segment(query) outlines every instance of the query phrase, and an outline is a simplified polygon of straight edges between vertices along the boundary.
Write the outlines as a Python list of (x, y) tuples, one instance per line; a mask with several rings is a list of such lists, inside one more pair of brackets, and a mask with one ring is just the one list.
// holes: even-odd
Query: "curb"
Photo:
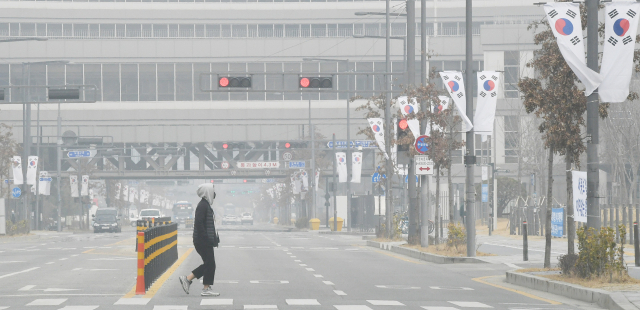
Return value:
[(595, 304), (606, 309), (617, 310), (638, 310), (631, 302), (630, 303), (622, 293), (618, 292), (610, 292), (598, 289), (594, 289), (583, 287), (579, 285), (555, 281), (545, 278), (527, 274), (520, 273), (513, 271), (506, 271), (506, 282), (536, 290), (545, 292)]
[[(372, 233), (370, 232), (357, 232), (339, 231), (336, 232), (332, 231), (319, 231), (319, 234), (326, 234), (345, 235), (351, 235), (368, 236), (372, 236)], [(374, 234), (373, 237), (375, 238)]]
[(375, 247), (393, 252), (399, 254), (411, 257), (417, 259), (429, 262), (440, 264), (448, 264), (471, 263), (488, 263), (484, 261), (476, 258), (470, 257), (451, 257), (428, 253), (427, 253), (412, 249), (398, 246), (405, 243), (394, 243), (378, 242), (370, 240), (366, 240), (367, 246)]

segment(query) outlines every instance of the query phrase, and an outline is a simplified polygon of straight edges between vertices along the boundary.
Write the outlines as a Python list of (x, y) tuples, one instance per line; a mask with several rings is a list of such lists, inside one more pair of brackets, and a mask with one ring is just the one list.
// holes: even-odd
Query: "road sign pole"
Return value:
[[(474, 163), (466, 162), (466, 195), (465, 199), (467, 238), (467, 257), (476, 257), (475, 226), (475, 218), (474, 209), (475, 201), (474, 178)], [(473, 58), (472, 35), (472, 0), (466, 0), (466, 73), (466, 111), (468, 119), (473, 120), (473, 100), (472, 96), (473, 78)], [(472, 129), (466, 132), (466, 155), (470, 158), (475, 158), (474, 139), (474, 131)]]
[(346, 107), (347, 105), (347, 153), (346, 151), (347, 170), (347, 219), (346, 217), (348, 231), (351, 231), (352, 226), (351, 211), (351, 182), (349, 176), (353, 177), (351, 174), (351, 168), (352, 164), (350, 138), (350, 105), (349, 98), (347, 98)]
[(57, 154), (56, 158), (57, 166), (57, 202), (58, 200), (57, 209), (57, 231), (60, 232), (62, 231), (61, 220), (61, 211), (62, 207), (61, 192), (61, 167), (62, 153), (61, 149), (62, 143), (61, 123), (60, 108), (60, 103), (58, 103), (57, 131)]
[(312, 199), (311, 206), (311, 211), (310, 218), (316, 218), (316, 182), (315, 173), (316, 175), (315, 166), (315, 133), (313, 124), (311, 122), (311, 100), (309, 100), (309, 130), (311, 141), (311, 164), (310, 162), (311, 170), (311, 175), (310, 173), (311, 182), (310, 182), (312, 194), (311, 199)]
[(335, 132), (333, 135), (333, 184), (332, 188), (333, 192), (333, 201), (334, 209), (333, 207), (334, 215), (334, 226), (333, 224), (334, 231), (337, 231), (337, 196), (336, 198), (337, 192), (337, 182), (336, 178), (337, 168), (336, 147)]

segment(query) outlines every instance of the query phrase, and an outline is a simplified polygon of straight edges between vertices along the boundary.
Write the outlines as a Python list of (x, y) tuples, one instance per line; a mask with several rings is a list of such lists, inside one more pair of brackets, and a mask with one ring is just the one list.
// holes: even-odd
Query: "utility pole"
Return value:
[[(474, 176), (475, 157), (474, 142), (474, 130), (472, 129), (466, 132), (466, 153), (465, 157), (466, 171), (466, 194), (465, 201), (467, 240), (467, 257), (476, 257), (475, 226), (475, 199)], [(465, 82), (466, 90), (466, 114), (469, 119), (473, 121), (473, 98), (472, 96), (474, 83), (473, 74), (473, 68), (472, 64), (473, 60), (472, 35), (472, 0), (466, 0), (466, 65), (465, 72), (467, 84)]]
[(309, 131), (311, 143), (311, 164), (310, 162), (311, 171), (310, 176), (311, 182), (309, 183), (311, 195), (311, 211), (308, 215), (310, 219), (316, 218), (316, 197), (315, 184), (316, 186), (315, 175), (316, 171), (315, 170), (315, 134), (312, 122), (311, 121), (311, 100), (309, 100)]
[[(347, 212), (346, 217), (348, 231), (351, 231), (352, 227), (351, 196), (351, 186), (352, 170), (351, 172), (352, 166), (351, 150), (350, 139), (350, 101), (347, 97), (346, 107), (347, 105), (347, 138), (346, 145), (347, 149), (346, 152), (347, 174)], [(351, 178), (349, 177), (351, 174)]]
[(408, 77), (407, 84), (410, 87), (415, 87), (415, 33), (416, 24), (415, 21), (415, 0), (406, 0), (407, 22), (407, 38), (406, 43), (407, 73)]
[(337, 196), (336, 198), (337, 192), (337, 183), (336, 176), (337, 168), (336, 147), (336, 143), (335, 132), (333, 135), (333, 183), (332, 187), (333, 193), (333, 200), (334, 226), (333, 224), (334, 231), (337, 231)]
[(385, 149), (387, 156), (385, 167), (387, 177), (386, 180), (385, 206), (386, 212), (386, 227), (387, 237), (391, 239), (392, 226), (392, 177), (394, 168), (393, 166), (391, 150), (391, 137), (392, 132), (390, 114), (390, 104), (392, 93), (388, 92), (391, 90), (391, 76), (387, 73), (391, 73), (390, 48), (390, 33), (391, 29), (390, 24), (390, 0), (386, 0), (386, 33), (385, 31), (386, 39), (386, 70), (387, 74), (385, 77), (385, 89), (388, 91), (385, 95)]
[[(420, 245), (423, 247), (428, 247), (428, 225), (429, 187), (429, 179), (427, 175), (422, 175), (420, 185), (421, 185), (420, 194), (420, 217), (421, 221), (420, 236)], [(420, 56), (421, 64), (421, 85), (426, 86), (428, 77), (427, 68), (427, 59), (426, 42), (427, 38), (426, 33), (426, 0), (421, 0), (421, 58)], [(422, 111), (426, 111), (431, 108), (428, 103), (424, 101), (420, 103)], [(423, 120), (420, 127), (421, 133), (426, 133), (427, 120)]]
[(61, 220), (62, 198), (61, 200), (61, 166), (62, 152), (61, 147), (63, 143), (62, 139), (61, 126), (60, 103), (58, 103), (57, 131), (57, 154), (56, 158), (57, 168), (57, 199), (58, 203), (57, 222), (57, 231), (60, 232), (62, 231)]
[[(408, 169), (407, 171), (409, 216), (409, 244), (418, 244), (419, 240), (418, 232), (419, 220), (419, 207), (417, 197), (417, 190), (415, 182), (416, 174), (415, 176), (414, 161), (413, 157), (409, 156)], [(416, 38), (415, 31), (416, 26), (415, 19), (415, 0), (406, 0), (407, 20), (407, 38), (406, 42), (407, 60), (407, 67), (408, 79), (407, 83), (410, 89), (414, 89), (416, 85), (415, 80), (415, 36)], [(409, 150), (407, 152), (409, 155), (412, 146), (409, 146)]]
[[(597, 200), (599, 184), (599, 160), (598, 155), (599, 133), (599, 105), (598, 90), (596, 89), (592, 94), (587, 97), (587, 216), (587, 227), (599, 230), (601, 225), (600, 218), (599, 200)], [(587, 12), (587, 66), (591, 69), (597, 72), (599, 70), (598, 65), (598, 0), (586, 0)]]

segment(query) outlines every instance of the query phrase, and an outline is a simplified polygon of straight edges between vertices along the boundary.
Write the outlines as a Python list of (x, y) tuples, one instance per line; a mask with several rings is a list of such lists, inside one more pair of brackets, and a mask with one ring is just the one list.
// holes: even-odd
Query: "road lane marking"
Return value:
[(323, 281), (324, 284), (329, 285), (335, 285), (333, 282), (329, 281)]
[(44, 263), (47, 264), (53, 264), (55, 262), (46, 262), (48, 263)]
[(244, 309), (278, 309), (277, 306), (278, 305), (244, 305)]
[(67, 300), (66, 298), (61, 298), (63, 299), (37, 299), (26, 305), (28, 306), (56, 306), (61, 304)]
[(185, 305), (155, 305), (153, 309), (154, 310), (187, 310), (189, 306)]
[(92, 306), (65, 306), (64, 308), (58, 309), (61, 310), (93, 310), (98, 308), (100, 306), (96, 306), (90, 305)]
[(233, 305), (233, 299), (202, 299), (200, 304), (201, 306), (205, 305), (216, 306)]
[(306, 268), (307, 271), (316, 271), (312, 268)]
[(308, 266), (305, 264), (299, 264), (300, 266), (304, 267)]
[(478, 302), (456, 301), (447, 301), (450, 303), (460, 307), (467, 308), (492, 308), (494, 307)]
[(91, 248), (93, 249), (90, 249), (86, 251), (82, 252), (82, 254), (86, 254), (91, 252), (95, 250), (95, 248)]
[(17, 290), (19, 291), (27, 291), (35, 287), (37, 285), (28, 285), (23, 287), (19, 289)]
[(365, 305), (334, 305), (334, 307), (338, 310), (372, 310), (371, 308)]
[(316, 300), (318, 299), (285, 299), (287, 305), (294, 306), (318, 306), (321, 304)]
[(26, 262), (24, 261), (0, 261), (0, 264), (5, 263), (17, 263)]
[(321, 278), (323, 278), (323, 276), (319, 274), (314, 274), (314, 277)]
[(39, 267), (34, 267), (32, 268), (31, 268), (24, 270), (8, 274), (7, 274), (0, 276), (0, 279), (15, 275), (32, 271), (41, 268)]
[[(126, 242), (130, 242), (133, 243), (136, 239), (136, 237), (131, 237), (133, 238), (130, 238), (114, 243), (106, 245), (107, 246), (112, 246), (119, 245)], [(85, 248), (87, 248), (86, 246)]]
[[(151, 300), (148, 298), (128, 298), (124, 297), (126, 298), (121, 298), (113, 304), (116, 305), (145, 305)], [(134, 289), (135, 290), (135, 286)], [(134, 292), (135, 295), (135, 291)]]
[[(149, 289), (145, 295), (145, 298), (153, 298), (154, 296), (160, 289), (163, 285), (169, 278), (194, 250), (194, 248), (189, 248), (170, 268), (165, 271), (162, 275)], [(133, 289), (135, 289), (135, 285), (134, 287)]]
[(58, 260), (64, 261), (62, 260), (67, 260), (69, 258), (62, 258)]
[(405, 306), (405, 305), (397, 301), (391, 300), (368, 300), (366, 301), (375, 306)]
[(344, 292), (340, 290), (334, 290), (334, 293), (340, 296), (345, 296), (348, 295)]
[(557, 305), (563, 304), (562, 303), (555, 301), (536, 296), (525, 292), (503, 286), (485, 281), (485, 279), (499, 277), (504, 277), (504, 275), (496, 275), (494, 276), (488, 276), (476, 278), (473, 278), (472, 280), (480, 283), (488, 285), (505, 290), (519, 294), (530, 298), (546, 302), (550, 304)]

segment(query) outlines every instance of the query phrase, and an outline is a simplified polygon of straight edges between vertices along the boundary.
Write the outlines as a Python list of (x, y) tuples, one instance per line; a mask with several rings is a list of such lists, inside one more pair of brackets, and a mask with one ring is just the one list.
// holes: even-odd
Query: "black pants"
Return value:
[(213, 285), (216, 267), (213, 246), (203, 242), (198, 242), (194, 241), (194, 245), (197, 252), (201, 257), (204, 263), (202, 264), (192, 271), (196, 278), (199, 279), (204, 276), (203, 283), (205, 285)]

